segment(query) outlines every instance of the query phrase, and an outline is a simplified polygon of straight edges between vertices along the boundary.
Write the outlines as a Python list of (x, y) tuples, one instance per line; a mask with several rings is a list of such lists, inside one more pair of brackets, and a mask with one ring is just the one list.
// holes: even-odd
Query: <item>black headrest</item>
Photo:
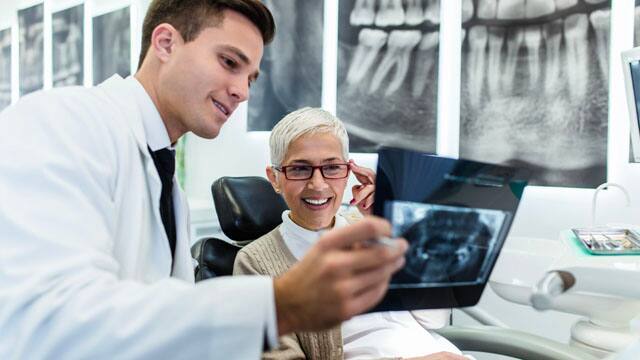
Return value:
[(221, 228), (225, 235), (233, 240), (238, 241), (254, 240), (272, 230), (282, 222), (281, 217), (282, 212), (288, 208), (282, 197), (274, 191), (269, 181), (261, 177), (222, 177), (214, 182), (212, 186), (212, 193), (215, 207)]

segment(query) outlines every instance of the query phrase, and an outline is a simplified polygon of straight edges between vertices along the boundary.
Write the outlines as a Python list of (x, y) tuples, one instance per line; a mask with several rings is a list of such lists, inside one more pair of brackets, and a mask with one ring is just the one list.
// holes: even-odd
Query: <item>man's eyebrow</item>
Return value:
[[(252, 63), (251, 62), (248, 57), (243, 51), (236, 47), (231, 45), (222, 45), (221, 48), (222, 50), (229, 51), (235, 54), (240, 60), (242, 62), (246, 65), (250, 65)], [(251, 80), (253, 81), (257, 80), (257, 79), (259, 75), (259, 70), (258, 70), (251, 75)]]

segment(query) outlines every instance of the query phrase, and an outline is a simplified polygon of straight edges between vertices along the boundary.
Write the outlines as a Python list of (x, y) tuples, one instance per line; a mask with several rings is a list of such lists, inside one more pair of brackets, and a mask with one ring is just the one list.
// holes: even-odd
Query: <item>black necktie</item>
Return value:
[(162, 221), (168, 238), (172, 256), (175, 254), (176, 238), (176, 228), (172, 196), (173, 178), (175, 171), (175, 158), (174, 151), (167, 148), (163, 148), (154, 152), (149, 149), (160, 178), (162, 185), (162, 189), (160, 201), (160, 212)]

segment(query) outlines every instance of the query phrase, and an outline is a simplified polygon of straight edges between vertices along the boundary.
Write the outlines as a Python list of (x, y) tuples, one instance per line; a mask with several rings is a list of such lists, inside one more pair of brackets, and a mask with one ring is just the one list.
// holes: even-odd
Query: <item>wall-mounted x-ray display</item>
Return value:
[(608, 125), (608, 73), (610, 10), (610, 0), (581, 0), (565, 1), (543, 0), (465, 0), (463, 4), (463, 24), (466, 35), (463, 45), (462, 60), (460, 146), (460, 156), (484, 161), (515, 165), (533, 170), (531, 184), (555, 186), (594, 187), (606, 180), (607, 129)]
[(337, 115), (344, 121), (351, 138), (351, 152), (373, 152), (378, 144), (391, 145), (414, 148), (434, 153), (436, 146), (438, 59), (440, 0), (344, 0), (339, 2), (339, 34)]
[(93, 22), (93, 84), (99, 84), (116, 73), (123, 77), (129, 76), (131, 72), (131, 50), (130, 46), (131, 42), (130, 19), (130, 8), (128, 7), (122, 9), (94, 17)]
[(79, 5), (68, 9), (54, 13), (52, 17), (52, 81), (54, 87), (78, 85), (82, 85), (84, 80), (84, 60), (83, 56), (84, 52), (84, 5)]
[(0, 30), (0, 111), (10, 105), (12, 96), (11, 85), (11, 30), (9, 27), (8, 29)]
[(43, 79), (44, 73), (44, 30), (43, 19), (44, 7), (43, 3), (27, 8), (18, 11), (19, 35), (19, 82), (20, 96), (42, 89), (44, 83)]
[(640, 0), (635, 0), (635, 8), (634, 29), (634, 47), (636, 47), (640, 46)]
[(299, 108), (307, 106), (317, 107), (321, 106), (322, 84), (323, 31), (323, 0), (306, 1), (292, 0), (265, 0), (264, 3), (272, 10), (278, 34), (271, 45), (266, 47), (261, 66), (260, 78), (251, 89), (251, 95), (248, 105), (248, 119), (247, 130), (252, 131), (270, 131), (277, 122), (286, 114)]

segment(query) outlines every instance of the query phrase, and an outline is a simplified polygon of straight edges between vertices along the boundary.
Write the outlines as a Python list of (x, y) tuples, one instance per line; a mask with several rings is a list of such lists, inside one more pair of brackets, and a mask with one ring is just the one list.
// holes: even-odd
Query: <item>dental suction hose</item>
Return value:
[(533, 308), (539, 311), (552, 309), (553, 299), (566, 291), (575, 284), (575, 278), (571, 273), (564, 271), (551, 271), (544, 276), (533, 289), (530, 299)]

